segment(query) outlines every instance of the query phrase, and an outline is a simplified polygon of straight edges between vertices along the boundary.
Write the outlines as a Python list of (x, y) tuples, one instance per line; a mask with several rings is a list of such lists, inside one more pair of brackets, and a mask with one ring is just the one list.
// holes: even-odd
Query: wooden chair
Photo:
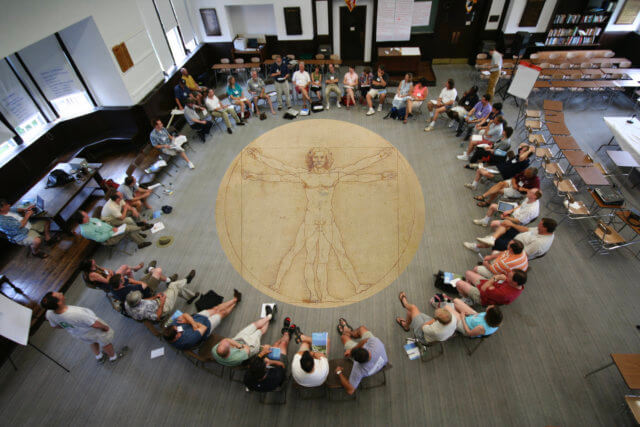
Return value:
[[(556, 189), (556, 196), (563, 198), (568, 194), (572, 194), (578, 192), (577, 188), (570, 178), (566, 178), (558, 171), (554, 180), (553, 181), (554, 186)], [(550, 199), (547, 206), (552, 200)]]
[(558, 162), (552, 162), (550, 157), (543, 157), (543, 167), (544, 173), (546, 178), (551, 179), (557, 176), (557, 174), (564, 175), (565, 172), (562, 167)]
[(602, 255), (608, 255), (611, 251), (625, 247), (635, 242), (628, 242), (612, 227), (603, 223), (602, 221), (598, 221), (597, 225), (593, 233), (595, 239), (589, 240), (589, 243), (594, 250), (593, 256), (597, 254)]
[(384, 386), (386, 385), (386, 372), (392, 368), (392, 363), (388, 362), (380, 371), (373, 375), (363, 378), (361, 382), (360, 387), (362, 390), (371, 389)]
[(330, 401), (353, 401), (357, 400), (357, 392), (350, 395), (346, 392), (341, 383), (339, 378), (335, 373), (336, 368), (339, 366), (343, 369), (343, 374), (348, 378), (351, 372), (354, 363), (349, 359), (342, 358), (340, 359), (333, 359), (329, 361), (329, 374), (325, 383), (327, 388), (327, 399)]
[(258, 64), (257, 66), (253, 66), (251, 69), (252, 72), (255, 71), (259, 74), (261, 70), (259, 65), (260, 61), (260, 58), (258, 57), (251, 57), (251, 63), (254, 64)]
[(282, 383), (279, 387), (274, 390), (270, 392), (263, 392), (259, 393), (259, 401), (261, 404), (272, 405), (281, 405), (286, 404), (287, 400), (286, 398), (286, 394), (290, 379), (288, 373)]
[[(244, 79), (246, 82), (247, 78), (247, 68), (243, 67), (241, 68), (237, 68), (236, 71), (238, 73), (238, 77), (241, 73), (242, 74), (244, 75)], [(236, 58), (234, 61), (235, 64), (244, 64), (245, 62), (243, 58)]]
[(537, 147), (543, 145), (547, 145), (547, 143), (543, 134), (537, 133), (539, 134), (533, 134), (533, 133), (528, 135), (528, 140), (529, 142)]
[(573, 220), (578, 220), (590, 218), (594, 218), (596, 216), (592, 216), (590, 210), (586, 207), (585, 203), (581, 201), (577, 201), (571, 194), (567, 194), (563, 203), (565, 210), (565, 214), (562, 218), (557, 224), (561, 224), (564, 220), (568, 219)]
[(221, 341), (224, 337), (215, 333), (211, 333), (207, 340), (204, 341), (197, 349), (183, 350), (182, 354), (195, 365), (212, 374), (222, 379), (224, 372), (224, 366), (217, 363), (213, 357), (211, 352), (213, 347)]
[(296, 395), (303, 400), (307, 400), (318, 399), (327, 397), (327, 391), (326, 382), (319, 386), (313, 387), (306, 387), (299, 384), (294, 380), (293, 382), (293, 386), (296, 391)]

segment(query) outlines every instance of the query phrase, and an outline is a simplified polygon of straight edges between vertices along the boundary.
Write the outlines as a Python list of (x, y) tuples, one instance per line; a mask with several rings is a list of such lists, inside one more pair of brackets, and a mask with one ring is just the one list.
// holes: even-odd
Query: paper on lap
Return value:
[(124, 233), (126, 229), (126, 224), (122, 224), (121, 226), (117, 227), (117, 229), (112, 236), (113, 237), (123, 234), (125, 234)]

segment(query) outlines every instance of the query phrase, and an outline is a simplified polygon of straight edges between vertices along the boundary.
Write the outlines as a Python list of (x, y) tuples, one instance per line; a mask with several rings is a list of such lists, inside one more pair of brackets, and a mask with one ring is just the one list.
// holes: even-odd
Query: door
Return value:
[(480, 34), (483, 24), (486, 19), (488, 0), (477, 0), (477, 2), (470, 0), (440, 0), (437, 14), (436, 28), (435, 32), (438, 38), (436, 52), (436, 57), (445, 58), (467, 58), (471, 56), (476, 48), (480, 41)]
[(357, 6), (350, 12), (347, 7), (340, 7), (340, 53), (343, 60), (364, 60), (365, 38), (366, 12), (366, 6)]

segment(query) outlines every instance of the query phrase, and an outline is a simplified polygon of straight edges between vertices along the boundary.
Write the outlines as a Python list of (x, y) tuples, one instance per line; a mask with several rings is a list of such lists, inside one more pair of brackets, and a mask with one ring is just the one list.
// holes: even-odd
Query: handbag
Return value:
[(202, 311), (208, 309), (210, 309), (218, 305), (223, 302), (223, 297), (219, 295), (215, 292), (213, 290), (209, 290), (208, 292), (203, 295), (195, 302), (195, 306), (198, 311)]

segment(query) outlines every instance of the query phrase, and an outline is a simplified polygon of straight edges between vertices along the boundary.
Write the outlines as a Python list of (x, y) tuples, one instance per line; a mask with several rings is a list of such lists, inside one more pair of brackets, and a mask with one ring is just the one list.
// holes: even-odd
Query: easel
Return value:
[(539, 76), (541, 69), (538, 67), (525, 61), (518, 61), (509, 86), (507, 90), (508, 96), (513, 96), (515, 103), (518, 108), (518, 114), (514, 128), (514, 132), (522, 125), (521, 134), (526, 121), (526, 109), (528, 105), (528, 98)]

